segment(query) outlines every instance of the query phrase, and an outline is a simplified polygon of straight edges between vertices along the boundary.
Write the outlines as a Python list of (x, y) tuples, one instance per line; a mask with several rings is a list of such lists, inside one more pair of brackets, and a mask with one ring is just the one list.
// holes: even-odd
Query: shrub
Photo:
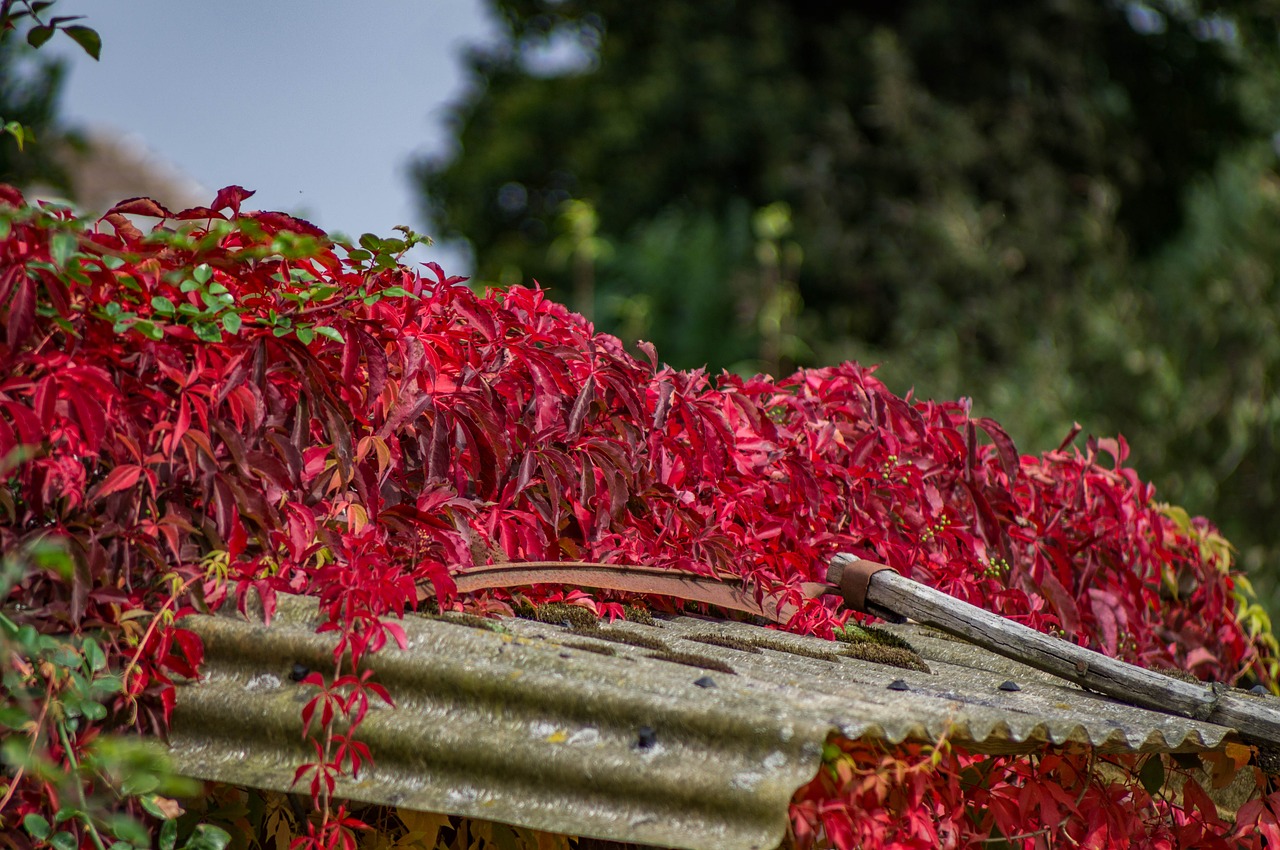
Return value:
[[(333, 777), (368, 758), (356, 728), (371, 700), (391, 700), (360, 666), (364, 655), (404, 639), (396, 622), (429, 583), (441, 608), (510, 611), (505, 590), (458, 598), (450, 576), (467, 565), (494, 560), (592, 560), (665, 566), (744, 578), (758, 591), (800, 604), (787, 629), (830, 637), (848, 615), (800, 596), (799, 583), (823, 578), (827, 557), (844, 550), (882, 561), (960, 598), (1141, 665), (1179, 667), (1211, 681), (1273, 683), (1276, 660), (1269, 624), (1230, 564), (1230, 548), (1207, 522), (1156, 502), (1154, 490), (1127, 467), (1123, 439), (1072, 441), (1040, 457), (1021, 456), (996, 422), (972, 416), (968, 403), (900, 399), (858, 364), (802, 371), (782, 380), (670, 370), (642, 343), (639, 358), (533, 288), (479, 295), (429, 262), (426, 277), (399, 264), (416, 234), (338, 246), (313, 225), (279, 213), (241, 211), (249, 192), (230, 186), (209, 207), (173, 213), (144, 198), (125, 202), (96, 223), (54, 206), (27, 205), (13, 189), (0, 194), (0, 459), (0, 544), (6, 554), (4, 755), (13, 770), (0, 815), (27, 828), (5, 842), (101, 843), (103, 834), (142, 845), (147, 834), (129, 815), (169, 816), (164, 771), (148, 763), (142, 785), (111, 786), (111, 771), (85, 768), (111, 755), (100, 733), (132, 729), (163, 736), (174, 702), (173, 676), (198, 676), (202, 647), (180, 617), (258, 592), (269, 615), (277, 592), (314, 594), (336, 639), (335, 672), (305, 711), (318, 759), (298, 769), (325, 814), (305, 840), (331, 847), (361, 824), (329, 800)], [(824, 774), (796, 798), (794, 840), (849, 846), (891, 833), (845, 829), (897, 804), (934, 840), (944, 827), (963, 843), (1038, 829), (1046, 818), (995, 804), (1010, 789), (1099, 789), (1060, 810), (1159, 838), (1195, 821), (1206, 834), (1227, 832), (1186, 808), (1141, 797), (1136, 765), (1121, 792), (1085, 771), (1077, 753), (1018, 759), (967, 756), (944, 746), (871, 755), (858, 744), (833, 742)], [(83, 803), (53, 837), (49, 823), (69, 792)], [(634, 601), (603, 593), (587, 603), (608, 616)], [(352, 722), (350, 737), (323, 734), (338, 712)], [(160, 219), (148, 234), (132, 223), (140, 216)], [(971, 815), (962, 799), (996, 813)], [(959, 782), (980, 767), (981, 782)]]

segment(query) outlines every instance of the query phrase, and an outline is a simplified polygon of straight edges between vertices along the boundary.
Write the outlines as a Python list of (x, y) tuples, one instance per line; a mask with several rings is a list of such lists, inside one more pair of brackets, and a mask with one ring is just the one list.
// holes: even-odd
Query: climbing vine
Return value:
[[(459, 596), (451, 577), (470, 565), (495, 561), (584, 560), (640, 564), (739, 577), (756, 592), (797, 606), (785, 629), (831, 637), (849, 615), (800, 592), (840, 550), (881, 561), (957, 597), (1142, 666), (1180, 668), (1208, 681), (1273, 686), (1277, 651), (1270, 624), (1210, 523), (1163, 504), (1127, 463), (1125, 440), (1067, 437), (1056, 451), (1023, 456), (996, 422), (974, 415), (966, 401), (925, 401), (892, 395), (868, 368), (849, 363), (777, 379), (670, 370), (647, 345), (635, 356), (533, 287), (478, 294), (431, 263), (419, 274), (399, 262), (418, 234), (337, 245), (315, 226), (280, 213), (244, 211), (249, 192), (229, 186), (209, 206), (175, 213), (148, 199), (126, 201), (95, 222), (0, 189), (0, 549), (6, 553), (0, 611), (5, 671), (0, 815), (8, 847), (148, 845), (152, 831), (166, 850), (178, 840), (218, 844), (226, 833), (175, 831), (181, 788), (154, 755), (122, 750), (115, 731), (165, 734), (178, 680), (199, 677), (203, 647), (181, 618), (259, 596), (269, 619), (279, 592), (316, 596), (335, 644), (332, 669), (302, 677), (314, 691), (303, 718), (316, 758), (298, 767), (296, 788), (310, 793), (319, 814), (298, 828), (295, 846), (352, 848), (367, 823), (331, 795), (338, 775), (357, 774), (370, 758), (358, 729), (370, 705), (393, 702), (364, 665), (368, 655), (405, 645), (398, 619), (428, 596), (439, 608), (508, 613), (514, 600), (505, 590)], [(1094, 753), (1066, 751), (994, 758), (911, 744), (886, 752), (864, 743), (832, 741), (823, 773), (793, 803), (793, 841), (800, 846), (984, 846), (994, 835), (1014, 844), (1060, 828), (1083, 844), (1129, 833), (1154, 846), (1192, 836), (1223, 841), (1274, 829), (1276, 798), (1259, 794), (1227, 824), (1189, 778), (1176, 799), (1151, 786), (1155, 768), (1113, 760), (1120, 774), (1093, 771)], [(607, 616), (636, 601), (606, 594), (580, 601)]]

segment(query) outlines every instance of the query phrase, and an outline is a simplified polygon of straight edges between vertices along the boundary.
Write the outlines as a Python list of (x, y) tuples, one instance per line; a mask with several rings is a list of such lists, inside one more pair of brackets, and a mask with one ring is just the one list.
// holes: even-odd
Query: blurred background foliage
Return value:
[(83, 139), (77, 131), (64, 125), (58, 113), (59, 96), (65, 75), (65, 64), (41, 55), (26, 43), (21, 30), (0, 28), (0, 126), (15, 122), (24, 128), (22, 146), (12, 134), (0, 135), (0, 182), (23, 187), (38, 185), (67, 193), (71, 191), (70, 179), (62, 156), (67, 146), (78, 148), (83, 146)]
[(470, 240), (480, 282), (505, 285), (537, 279), (624, 340), (651, 339), (672, 366), (776, 372), (851, 358), (882, 365), (880, 374), (896, 391), (940, 398), (973, 396), (976, 409), (1005, 423), (1025, 452), (1053, 448), (1077, 420), (1092, 434), (1124, 433), (1139, 469), (1170, 499), (1213, 518), (1236, 544), (1274, 610), (1280, 610), (1280, 462), (1276, 448), (1280, 414), (1280, 177), (1276, 172), (1280, 119), (1280, 45), (1274, 0), (1033, 0), (934, 0), (846, 3), (710, 0), (488, 0), (506, 38), (470, 52), (475, 86), (455, 110), (456, 148), (416, 167), (425, 207), (438, 236)]

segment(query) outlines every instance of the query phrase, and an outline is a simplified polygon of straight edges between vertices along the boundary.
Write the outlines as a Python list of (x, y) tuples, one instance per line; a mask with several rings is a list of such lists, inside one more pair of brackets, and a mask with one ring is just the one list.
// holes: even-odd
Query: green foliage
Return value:
[[(6, 613), (0, 612), (0, 656), (7, 661), (0, 672), (5, 698), (0, 703), (0, 724), (5, 730), (0, 758), (11, 778), (0, 787), (0, 811), (4, 810), (24, 775), (57, 790), (62, 803), (53, 821), (33, 811), (22, 815), (19, 823), (29, 838), (58, 850), (79, 848), (79, 830), (99, 849), (151, 848), (151, 835), (138, 819), (128, 813), (127, 802), (134, 801), (142, 810), (161, 820), (161, 850), (173, 850), (177, 845), (177, 807), (169, 796), (195, 794), (199, 784), (173, 775), (164, 748), (137, 738), (94, 737), (93, 726), (104, 721), (114, 701), (125, 693), (121, 671), (109, 669), (107, 654), (93, 635), (60, 636), (42, 633), (30, 625), (19, 625)], [(48, 537), (28, 544), (0, 558), (0, 599), (8, 599), (11, 589), (32, 572), (47, 571), (72, 581), (76, 566), (62, 538)], [(207, 832), (184, 843), (185, 850), (207, 846)], [(77, 758), (71, 741), (89, 741), (84, 758)]]
[[(1276, 233), (1280, 210), (1271, 135), (1280, 98), (1277, 23), (1262, 0), (1116, 2), (847, 4), (623, 2), (619, 0), (491, 0), (507, 36), (469, 60), (481, 83), (455, 110), (459, 141), (452, 156), (419, 164), (426, 210), (444, 235), (472, 241), (480, 279), (506, 284), (535, 278), (557, 290), (583, 273), (556, 262), (565, 202), (589, 203), (597, 216), (593, 237), (611, 248), (594, 263), (596, 323), (629, 339), (652, 340), (674, 366), (782, 370), (805, 363), (878, 362), (889, 386), (930, 398), (973, 393), (976, 407), (1004, 421), (1025, 449), (1051, 448), (1078, 419), (1090, 433), (1123, 432), (1141, 452), (1134, 459), (1168, 497), (1216, 517), (1255, 570), (1280, 552), (1277, 422)], [(788, 204), (790, 259), (752, 224), (752, 213)], [(545, 57), (567, 45), (578, 61), (551, 68)], [(1264, 594), (1280, 578), (1261, 573)]]
[[(77, 146), (81, 143), (79, 137), (61, 126), (56, 117), (57, 102), (64, 71), (63, 65), (55, 62), (31, 62), (28, 54), (44, 45), (60, 30), (96, 61), (100, 56), (101, 40), (97, 32), (89, 27), (71, 22), (81, 20), (83, 16), (48, 16), (47, 12), (56, 4), (47, 0), (3, 0), (0, 4), (0, 131), (0, 182), (21, 186), (42, 182), (68, 194), (71, 189), (66, 172), (58, 162), (56, 155), (59, 142)], [(15, 37), (19, 27), (26, 27), (25, 36), (21, 40)], [(5, 134), (12, 143), (3, 143)]]

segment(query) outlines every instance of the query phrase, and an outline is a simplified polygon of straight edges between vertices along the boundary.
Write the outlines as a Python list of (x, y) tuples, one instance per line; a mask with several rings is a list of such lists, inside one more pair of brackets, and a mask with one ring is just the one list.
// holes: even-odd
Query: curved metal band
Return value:
[(883, 616), (879, 610), (868, 611), (866, 596), (872, 576), (883, 570), (898, 571), (890, 566), (846, 555), (839, 555), (832, 559), (827, 579), (838, 587), (846, 605), (856, 611)]

